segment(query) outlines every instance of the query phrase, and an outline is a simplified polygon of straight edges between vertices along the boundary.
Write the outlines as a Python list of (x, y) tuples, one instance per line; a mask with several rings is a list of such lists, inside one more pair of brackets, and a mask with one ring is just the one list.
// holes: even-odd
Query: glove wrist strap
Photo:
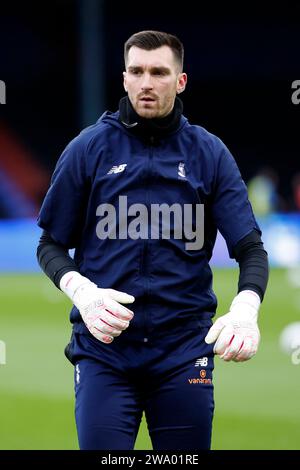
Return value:
[(241, 304), (248, 311), (249, 315), (255, 319), (257, 319), (258, 313), (260, 306), (261, 303), (259, 295), (255, 292), (250, 290), (245, 290), (243, 291), (242, 291), (234, 298), (230, 307), (230, 311), (231, 311), (237, 307), (241, 308)]
[(79, 273), (75, 271), (70, 271), (62, 276), (60, 283), (60, 289), (76, 304), (79, 300), (80, 295), (80, 291), (85, 289), (85, 286), (98, 287), (94, 283)]

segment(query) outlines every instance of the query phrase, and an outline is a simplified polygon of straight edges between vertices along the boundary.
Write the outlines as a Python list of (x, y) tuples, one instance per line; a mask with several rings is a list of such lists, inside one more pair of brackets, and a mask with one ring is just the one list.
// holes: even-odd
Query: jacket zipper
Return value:
[[(148, 238), (151, 234), (151, 228), (148, 227), (148, 232), (147, 237), (144, 241), (142, 262), (144, 279), (144, 284), (145, 296), (146, 300), (144, 308), (144, 323), (145, 325), (143, 342), (148, 343), (148, 335), (149, 335), (147, 323), (149, 313), (147, 311), (147, 302), (150, 296), (149, 275), (148, 254), (149, 256), (149, 242)], [(149, 221), (151, 221), (151, 213), (150, 189), (150, 180), (152, 171), (153, 149), (153, 138), (151, 138), (149, 148), (149, 155), (147, 172), (146, 195), (146, 205), (148, 212)]]

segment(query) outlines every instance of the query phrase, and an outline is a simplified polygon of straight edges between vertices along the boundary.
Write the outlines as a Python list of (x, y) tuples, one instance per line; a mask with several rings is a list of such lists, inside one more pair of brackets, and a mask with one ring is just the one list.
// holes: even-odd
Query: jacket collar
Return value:
[(183, 109), (183, 103), (177, 96), (175, 99), (174, 106), (170, 114), (163, 118), (146, 119), (139, 116), (134, 109), (127, 95), (119, 101), (119, 119), (123, 126), (130, 132), (147, 141), (154, 143), (174, 132), (179, 128)]

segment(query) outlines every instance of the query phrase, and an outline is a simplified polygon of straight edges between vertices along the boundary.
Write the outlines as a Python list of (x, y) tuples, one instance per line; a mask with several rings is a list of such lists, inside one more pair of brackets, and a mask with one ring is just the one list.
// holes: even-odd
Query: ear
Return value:
[(127, 88), (126, 83), (127, 74), (124, 70), (123, 75), (123, 86), (126, 92), (127, 92)]
[(187, 74), (185, 73), (181, 73), (178, 75), (176, 91), (178, 95), (179, 94), (182, 93), (185, 89), (187, 82)]

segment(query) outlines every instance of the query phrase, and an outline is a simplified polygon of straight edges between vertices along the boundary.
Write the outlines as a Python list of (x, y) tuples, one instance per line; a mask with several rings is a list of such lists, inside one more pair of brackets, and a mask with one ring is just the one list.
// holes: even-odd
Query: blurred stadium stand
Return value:
[(45, 169), (38, 162), (34, 160), (30, 154), (22, 145), (13, 134), (0, 124), (0, 218), (32, 217), (37, 214), (40, 204), (41, 197), (47, 189), (49, 181), (49, 177)]

